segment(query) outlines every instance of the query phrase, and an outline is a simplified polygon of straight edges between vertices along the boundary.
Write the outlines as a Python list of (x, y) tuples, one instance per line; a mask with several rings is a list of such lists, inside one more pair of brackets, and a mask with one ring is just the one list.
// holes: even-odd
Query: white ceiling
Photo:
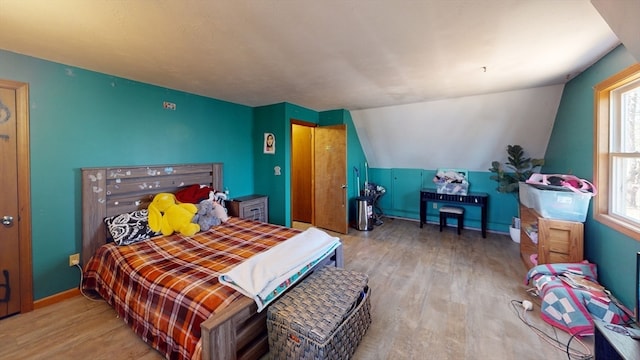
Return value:
[(14, 52), (173, 89), (252, 106), (289, 102), (319, 111), (340, 108), (357, 110), (561, 84), (578, 74), (619, 44), (619, 40), (588, 0), (200, 0), (0, 0), (0, 48)]

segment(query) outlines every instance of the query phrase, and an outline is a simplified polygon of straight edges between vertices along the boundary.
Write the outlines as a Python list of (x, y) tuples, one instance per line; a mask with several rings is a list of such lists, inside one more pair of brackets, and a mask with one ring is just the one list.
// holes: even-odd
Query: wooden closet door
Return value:
[(28, 109), (28, 88), (26, 84), (0, 80), (0, 187), (2, 194), (0, 201), (0, 318), (20, 312), (32, 310), (31, 231), (30, 212), (29, 171), (28, 160), (29, 156)]
[(348, 233), (347, 205), (346, 152), (346, 125), (341, 125), (314, 128), (314, 135), (314, 225), (326, 229), (345, 234)]
[(313, 127), (295, 124), (292, 124), (292, 179), (291, 183), (292, 215), (292, 220), (308, 223), (312, 223), (313, 217)]

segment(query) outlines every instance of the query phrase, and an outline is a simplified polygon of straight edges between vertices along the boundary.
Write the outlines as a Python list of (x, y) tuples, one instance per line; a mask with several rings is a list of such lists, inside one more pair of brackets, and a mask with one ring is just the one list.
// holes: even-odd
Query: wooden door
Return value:
[(20, 312), (30, 311), (33, 307), (32, 295), (31, 246), (31, 238), (29, 174), (28, 91), (28, 84), (0, 80), (0, 188), (3, 192), (0, 201), (0, 318)]
[(347, 201), (346, 152), (346, 125), (338, 125), (337, 126), (317, 127), (314, 132), (314, 200), (315, 205), (313, 225), (340, 233), (348, 233)]
[(313, 131), (314, 127), (296, 124), (292, 124), (292, 175), (291, 180), (292, 220), (308, 223), (313, 223), (313, 162)]

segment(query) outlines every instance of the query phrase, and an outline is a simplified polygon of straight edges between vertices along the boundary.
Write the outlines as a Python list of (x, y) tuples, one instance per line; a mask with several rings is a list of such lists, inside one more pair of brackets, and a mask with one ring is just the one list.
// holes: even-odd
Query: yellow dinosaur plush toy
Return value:
[(152, 231), (159, 232), (166, 236), (178, 232), (186, 236), (192, 236), (200, 230), (200, 225), (191, 222), (198, 209), (195, 204), (187, 203), (178, 203), (173, 193), (157, 193), (148, 208), (148, 221), (149, 227)]

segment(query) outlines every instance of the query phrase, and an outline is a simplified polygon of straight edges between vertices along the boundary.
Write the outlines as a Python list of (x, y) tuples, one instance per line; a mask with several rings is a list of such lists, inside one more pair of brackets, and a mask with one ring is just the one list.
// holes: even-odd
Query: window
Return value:
[(594, 152), (595, 168), (594, 180), (598, 187), (600, 193), (595, 197), (594, 212), (596, 220), (640, 241), (640, 64), (637, 64), (595, 86), (595, 141)]

